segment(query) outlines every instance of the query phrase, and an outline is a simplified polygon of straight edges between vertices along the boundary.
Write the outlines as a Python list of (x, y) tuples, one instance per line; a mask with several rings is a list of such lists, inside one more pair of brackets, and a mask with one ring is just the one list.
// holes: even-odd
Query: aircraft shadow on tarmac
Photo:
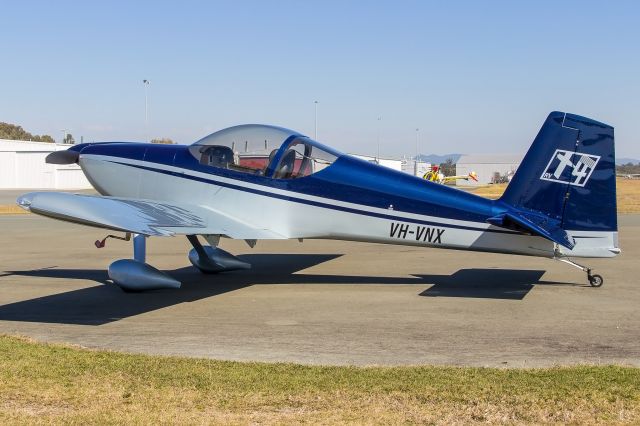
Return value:
[(191, 266), (167, 272), (183, 283), (182, 288), (139, 293), (125, 293), (110, 282), (106, 270), (48, 268), (28, 271), (8, 271), (0, 276), (21, 276), (44, 277), (68, 280), (72, 279), (91, 280), (104, 284), (0, 306), (0, 320), (13, 321), (89, 325), (101, 325), (186, 302), (195, 301), (254, 285), (267, 284), (346, 284), (377, 284), (432, 285), (420, 296), (435, 297), (459, 297), (509, 299), (522, 300), (535, 285), (554, 285), (559, 283), (538, 281), (545, 271), (532, 270), (476, 269), (462, 269), (451, 275), (415, 275), (411, 277), (391, 277), (297, 274), (295, 273), (341, 256), (337, 254), (258, 254), (238, 256), (254, 265), (251, 270), (209, 275), (203, 275)]
[(522, 300), (535, 285), (544, 284), (561, 284), (559, 283), (541, 282), (540, 279), (545, 271), (537, 270), (484, 269), (462, 269), (450, 275), (420, 275), (426, 282), (434, 284), (419, 295), (430, 297), (462, 297)]

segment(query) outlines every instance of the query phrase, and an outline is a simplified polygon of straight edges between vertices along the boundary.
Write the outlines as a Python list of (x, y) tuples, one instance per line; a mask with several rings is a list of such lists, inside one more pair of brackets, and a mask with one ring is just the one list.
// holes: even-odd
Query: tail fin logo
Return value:
[(565, 183), (576, 186), (584, 187), (588, 181), (600, 158), (599, 156), (557, 149), (552, 156), (545, 170), (540, 178), (542, 180)]

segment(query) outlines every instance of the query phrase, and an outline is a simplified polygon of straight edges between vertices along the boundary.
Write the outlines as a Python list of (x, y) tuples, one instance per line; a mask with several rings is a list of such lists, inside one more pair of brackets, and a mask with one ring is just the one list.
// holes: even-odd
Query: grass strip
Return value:
[(0, 215), (5, 215), (24, 214), (28, 214), (29, 212), (23, 209), (16, 205), (0, 205)]
[(640, 423), (640, 369), (620, 366), (585, 366), (542, 369), (503, 369), (418, 366), (414, 367), (349, 367), (307, 366), (279, 363), (243, 363), (189, 358), (135, 355), (40, 343), (17, 337), (0, 336), (0, 423), (266, 423), (319, 423), (323, 424), (352, 423), (386, 424), (391, 423), (606, 423)]

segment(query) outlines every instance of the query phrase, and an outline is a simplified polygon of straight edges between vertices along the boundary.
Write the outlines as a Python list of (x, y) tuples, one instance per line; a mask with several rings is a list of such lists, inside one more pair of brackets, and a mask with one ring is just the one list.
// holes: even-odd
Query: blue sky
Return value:
[(78, 140), (141, 140), (146, 138), (143, 79), (149, 79), (150, 137), (168, 137), (185, 144), (223, 127), (252, 122), (277, 124), (314, 135), (314, 100), (318, 100), (318, 139), (347, 152), (374, 153), (379, 133), (382, 155), (412, 155), (415, 151), (415, 131), (418, 127), (421, 153), (518, 153), (526, 151), (547, 114), (553, 110), (573, 112), (612, 124), (616, 128), (617, 156), (640, 157), (640, 1), (435, 2), (421, 1), (370, 2), (340, 1), (118, 2), (37, 1), (3, 2), (0, 38), (4, 60), (0, 70), (0, 120), (20, 124), (29, 131), (61, 137), (61, 129), (69, 129)]

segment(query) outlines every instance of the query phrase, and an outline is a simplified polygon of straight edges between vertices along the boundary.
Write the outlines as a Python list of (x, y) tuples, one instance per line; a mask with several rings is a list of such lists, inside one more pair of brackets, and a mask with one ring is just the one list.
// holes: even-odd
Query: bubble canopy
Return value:
[(248, 124), (227, 128), (211, 134), (197, 141), (190, 146), (189, 151), (202, 165), (261, 175), (277, 179), (291, 179), (304, 177), (317, 172), (329, 166), (342, 154), (334, 149), (325, 146), (295, 131), (276, 126), (255, 124)]

